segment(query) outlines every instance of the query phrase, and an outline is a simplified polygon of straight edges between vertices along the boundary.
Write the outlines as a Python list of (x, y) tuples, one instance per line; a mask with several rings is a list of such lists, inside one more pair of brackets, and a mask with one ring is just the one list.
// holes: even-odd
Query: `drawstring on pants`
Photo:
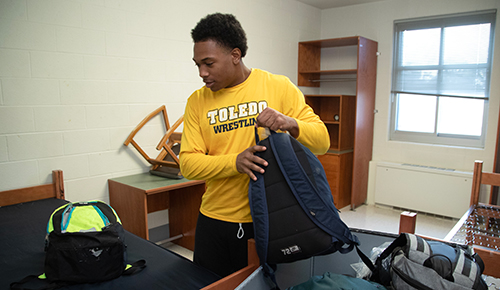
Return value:
[(242, 239), (244, 235), (244, 231), (242, 225), (242, 223), (239, 223), (239, 228), (237, 233), (237, 237), (238, 239)]

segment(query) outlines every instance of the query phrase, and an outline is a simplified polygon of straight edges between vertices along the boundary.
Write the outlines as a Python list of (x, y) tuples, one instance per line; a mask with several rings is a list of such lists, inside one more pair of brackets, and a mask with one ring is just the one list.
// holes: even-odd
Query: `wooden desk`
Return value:
[(110, 204), (115, 210), (119, 216), (125, 229), (145, 239), (149, 239), (147, 215), (149, 213), (161, 210), (168, 209), (169, 219), (170, 236), (184, 235), (176, 243), (190, 250), (194, 250), (194, 238), (197, 219), (201, 202), (201, 197), (205, 191), (205, 185), (204, 181), (193, 181), (185, 179), (175, 180), (152, 175), (148, 173), (143, 173), (122, 177), (109, 179), (108, 181)]

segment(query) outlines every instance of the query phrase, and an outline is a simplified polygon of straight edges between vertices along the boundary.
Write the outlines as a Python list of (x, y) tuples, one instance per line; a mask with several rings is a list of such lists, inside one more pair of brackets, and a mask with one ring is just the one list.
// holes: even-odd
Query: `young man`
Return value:
[(247, 240), (253, 237), (253, 229), (248, 197), (249, 178), (256, 179), (254, 172), (265, 172), (259, 165), (266, 166), (266, 161), (254, 155), (255, 152), (267, 150), (262, 146), (257, 146), (255, 140), (254, 127), (267, 127), (273, 130), (286, 131), (316, 154), (324, 154), (329, 147), (329, 136), (325, 125), (305, 102), (303, 94), (288, 78), (245, 66), (242, 60), (247, 51), (246, 35), (240, 24), (233, 15), (216, 13), (202, 18), (191, 33), (194, 43), (194, 60), (205, 86), (193, 93), (188, 100), (184, 116), (184, 129), (182, 137), (180, 156), (182, 174), (189, 179), (205, 180), (207, 188), (202, 200), (196, 232), (194, 262), (222, 276), (228, 275), (246, 266), (247, 262)]

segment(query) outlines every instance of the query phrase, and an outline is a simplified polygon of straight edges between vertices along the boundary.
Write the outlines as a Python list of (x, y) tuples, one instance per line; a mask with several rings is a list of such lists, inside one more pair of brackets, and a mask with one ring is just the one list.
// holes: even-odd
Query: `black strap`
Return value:
[[(21, 280), (10, 284), (10, 289), (15, 290), (50, 290), (59, 288), (65, 286), (72, 284), (66, 282), (60, 281), (55, 281), (49, 282), (48, 280), (39, 278), (40, 275), (29, 275)], [(131, 266), (121, 274), (125, 276), (129, 276), (139, 272), (146, 267), (146, 261), (142, 259), (130, 264)], [(26, 286), (27, 283), (35, 284), (41, 286)]]
[(369, 269), (373, 272), (375, 272), (375, 267), (371, 260), (361, 251), (357, 245), (356, 246), (356, 250), (358, 254), (361, 259)]
[(480, 269), (480, 273), (482, 274), (484, 270), (485, 266), (483, 261), (481, 257), (476, 253), (475, 252), (472, 256), (473, 260), (476, 262)]
[(272, 264), (264, 263), (262, 266), (264, 277), (267, 280), (268, 284), (269, 285), (270, 285), (272, 290), (280, 290), (276, 280), (275, 273), (277, 266), (276, 264)]
[(381, 253), (377, 259), (377, 261), (381, 261), (383, 260), (393, 253), (396, 248), (400, 247), (404, 247), (407, 243), (407, 235), (409, 234), (402, 233)]
[(376, 260), (374, 265), (372, 262), (356, 245), (356, 250), (358, 254), (361, 259), (365, 264), (372, 272), (370, 280), (381, 284), (385, 286), (390, 285), (391, 279), (390, 273), (385, 270), (382, 265), (382, 261), (392, 254), (397, 247), (401, 247), (405, 245), (407, 240), (407, 234), (400, 234), (400, 236), (395, 239), (379, 256)]
[(124, 275), (129, 276), (141, 271), (146, 267), (146, 261), (142, 259), (130, 264), (132, 266), (130, 267), (124, 271), (122, 275)]
[[(30, 275), (28, 276), (27, 276), (21, 280), (10, 284), (10, 289), (21, 290), (50, 290), (59, 288), (70, 284), (63, 282), (49, 282), (45, 279), (43, 279), (39, 278), (39, 275)], [(27, 286), (24, 284), (30, 283), (31, 281), (31, 284), (40, 285), (38, 286)]]
[(258, 132), (258, 128), (256, 127), (254, 127), (254, 131), (256, 144), (258, 144), (260, 140)]

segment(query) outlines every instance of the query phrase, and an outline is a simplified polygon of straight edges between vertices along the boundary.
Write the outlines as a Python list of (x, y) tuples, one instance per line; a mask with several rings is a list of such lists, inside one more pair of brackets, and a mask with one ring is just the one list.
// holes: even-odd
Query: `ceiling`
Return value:
[(351, 5), (366, 4), (366, 3), (383, 1), (385, 0), (298, 0), (298, 1), (312, 6), (321, 9), (335, 8), (347, 6)]

